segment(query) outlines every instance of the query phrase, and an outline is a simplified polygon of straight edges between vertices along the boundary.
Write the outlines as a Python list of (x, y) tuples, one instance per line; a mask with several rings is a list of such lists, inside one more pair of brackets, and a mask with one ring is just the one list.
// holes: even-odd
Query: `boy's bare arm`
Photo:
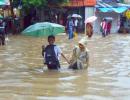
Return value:
[(69, 65), (70, 63), (68, 59), (67, 59), (63, 53), (61, 53), (62, 57), (66, 60)]

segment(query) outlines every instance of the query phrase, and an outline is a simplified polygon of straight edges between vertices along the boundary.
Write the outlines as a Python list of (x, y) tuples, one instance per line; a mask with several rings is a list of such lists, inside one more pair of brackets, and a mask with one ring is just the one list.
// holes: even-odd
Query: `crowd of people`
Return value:
[(81, 33), (81, 28), (83, 25), (81, 18), (77, 18), (72, 17), (68, 18), (66, 25), (66, 29), (70, 40), (71, 39), (72, 39), (77, 36), (80, 31)]
[(4, 45), (7, 43), (5, 42), (9, 40), (8, 35), (10, 33), (14, 34), (12, 35), (19, 33), (21, 29), (20, 24), (20, 19), (17, 17), (12, 18), (14, 19), (7, 17), (9, 18), (4, 18), (4, 17), (0, 15), (1, 16), (0, 21), (0, 45)]
[[(48, 37), (48, 45), (42, 47), (42, 55), (44, 59), (44, 64), (47, 65), (48, 69), (56, 69), (56, 70), (60, 69), (60, 54), (64, 58), (69, 65), (68, 69), (83, 69), (88, 68), (89, 64), (89, 56), (88, 49), (86, 47), (86, 39), (82, 38), (78, 43), (77, 46), (74, 47), (72, 51), (72, 56), (71, 54), (70, 60), (66, 58), (64, 54), (60, 48), (60, 47), (55, 44), (55, 36), (51, 35), (49, 36)], [(69, 18), (67, 22), (67, 26), (66, 26), (69, 37), (67, 38), (72, 39), (73, 39), (78, 32), (78, 28), (80, 24), (80, 20), (79, 18), (75, 18), (71, 17), (72, 18)], [(104, 19), (103, 20), (101, 23), (101, 28), (102, 36), (104, 37), (109, 34), (110, 34), (111, 26), (111, 21), (106, 21), (108, 20)], [(5, 45), (6, 29), (6, 22), (5, 24), (4, 20), (0, 19), (0, 45)], [(91, 38), (93, 34), (93, 28), (92, 23), (86, 23), (86, 30), (85, 35), (89, 38)]]
[[(49, 36), (48, 39), (48, 43), (50, 43), (46, 46), (47, 47), (43, 46), (42, 51), (42, 55), (44, 59), (44, 64), (47, 65), (48, 70), (49, 69), (56, 69), (56, 70), (60, 69), (60, 55), (64, 56), (63, 57), (69, 65), (68, 68), (71, 69), (87, 69), (89, 65), (89, 51), (86, 46), (87, 41), (86, 43), (87, 38), (86, 37), (91, 38), (93, 34), (93, 27), (92, 23), (89, 22), (85, 24), (86, 30), (85, 34), (85, 38), (83, 38), (79, 41), (77, 45), (73, 47), (72, 54), (70, 57), (70, 59), (67, 59), (60, 48), (60, 47), (55, 44), (55, 37), (53, 36)], [(78, 34), (78, 28), (79, 22), (78, 22), (79, 20), (75, 18), (70, 18), (69, 20), (68, 18), (67, 26), (68, 24), (67, 29), (68, 35), (69, 37), (67, 38), (72, 39), (74, 36), (74, 32), (77, 32)], [(100, 25), (101, 27), (102, 36), (104, 37), (110, 34), (111, 30), (111, 28), (112, 20), (108, 20), (104, 19), (103, 20)]]
[[(84, 38), (79, 41), (77, 45), (73, 48), (71, 57), (69, 58), (71, 59), (66, 58), (60, 47), (55, 44), (55, 36), (51, 35), (49, 36), (48, 37), (48, 44), (47, 46), (43, 46), (42, 49), (42, 55), (44, 59), (44, 64), (47, 65), (47, 68), (52, 70), (52, 69), (56, 70), (60, 69), (61, 65), (60, 67), (60, 55), (64, 58), (69, 65), (68, 68), (71, 69), (83, 69), (88, 68), (89, 62), (89, 58), (88, 49), (86, 47), (86, 40)], [(76, 34), (78, 34), (79, 31), (78, 30), (80, 23), (80, 19), (76, 18), (72, 18), (72, 16), (69, 20), (68, 18), (67, 27), (67, 31), (69, 36), (69, 40), (70, 39), (74, 38)], [(2, 19), (0, 19), (0, 45), (5, 45), (5, 41), (7, 36), (6, 25), (5, 21)], [(92, 29), (92, 25), (91, 24), (87, 24), (86, 26), (87, 30), (86, 34), (89, 38), (90, 37), (93, 35)]]

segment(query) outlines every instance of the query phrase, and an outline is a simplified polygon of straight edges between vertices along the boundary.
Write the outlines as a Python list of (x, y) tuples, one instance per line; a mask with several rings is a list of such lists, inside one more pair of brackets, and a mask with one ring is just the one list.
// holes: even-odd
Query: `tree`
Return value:
[(47, 4), (50, 5), (60, 5), (60, 4), (69, 2), (69, 0), (47, 0)]
[(50, 8), (52, 6), (56, 6), (57, 7), (61, 5), (62, 3), (66, 3), (70, 1), (68, 0), (10, 0), (11, 8), (11, 15), (14, 16), (13, 9), (13, 7), (18, 7), (19, 5), (22, 6), (22, 10), (26, 11), (26, 13), (29, 13), (31, 9), (32, 10), (33, 10), (37, 8), (41, 8), (45, 7), (46, 8)]
[(45, 6), (47, 2), (45, 1), (47, 0), (22, 0), (22, 3), (24, 7), (33, 6), (39, 7), (40, 6)]
[(13, 17), (14, 16), (13, 7), (13, 1), (12, 0), (8, 0), (10, 1), (11, 11), (11, 16)]
[(25, 16), (23, 17), (28, 16), (32, 17), (28, 19), (30, 20), (34, 17), (37, 17), (36, 13), (38, 9), (39, 10), (44, 10), (49, 8), (49, 12), (51, 12), (50, 6), (51, 8), (52, 6), (52, 5), (56, 7), (60, 6), (62, 4), (60, 3), (65, 3), (69, 1), (70, 0), (10, 0), (10, 2), (12, 10), (12, 16), (14, 16), (13, 11), (13, 7), (17, 7), (22, 6), (22, 10), (20, 11), (24, 12)]
[(10, 0), (10, 2), (12, 10), (13, 12), (13, 7), (18, 7), (19, 5), (23, 6), (21, 7), (27, 11), (31, 9), (30, 8), (34, 7), (38, 8), (43, 7), (47, 7), (47, 8), (52, 5), (55, 6), (60, 6), (61, 3), (66, 3), (70, 1), (68, 0)]
[(22, 6), (25, 7), (33, 6), (38, 7), (42, 7), (40, 6), (44, 7), (43, 6), (53, 5), (51, 4), (56, 5), (60, 5), (62, 3), (66, 3), (70, 1), (68, 0), (14, 0), (14, 2), (17, 2), (17, 5), (19, 1), (22, 1)]

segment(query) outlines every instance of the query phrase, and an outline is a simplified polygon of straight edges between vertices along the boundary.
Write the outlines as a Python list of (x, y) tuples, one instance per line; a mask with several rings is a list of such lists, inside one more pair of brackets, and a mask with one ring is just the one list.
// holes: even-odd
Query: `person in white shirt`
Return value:
[(77, 18), (75, 18), (74, 21), (74, 32), (78, 33), (78, 24), (79, 22)]
[(51, 36), (48, 36), (48, 43), (50, 44), (45, 47), (43, 45), (42, 54), (43, 58), (44, 56), (44, 62), (45, 60), (44, 64), (46, 64), (49, 70), (50, 69), (54, 69), (58, 70), (60, 67), (60, 62), (59, 64), (60, 56), (61, 54), (65, 60), (69, 63), (69, 62), (62, 52), (59, 46), (58, 46), (54, 44), (55, 40), (55, 37), (53, 35), (49, 35)]

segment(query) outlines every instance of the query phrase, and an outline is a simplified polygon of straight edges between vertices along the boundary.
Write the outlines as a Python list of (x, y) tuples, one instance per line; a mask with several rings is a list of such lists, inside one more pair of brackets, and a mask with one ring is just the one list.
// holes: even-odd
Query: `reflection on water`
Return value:
[[(0, 100), (129, 100), (130, 98), (130, 40), (130, 35), (125, 35), (113, 34), (105, 38), (95, 35), (92, 39), (88, 40), (88, 47), (90, 51), (90, 67), (86, 70), (81, 70), (75, 71), (67, 69), (68, 65), (62, 57), (61, 61), (62, 67), (60, 71), (50, 71), (45, 67), (43, 67), (41, 52), (41, 44), (47, 44), (46, 39), (40, 38), (36, 38), (21, 36), (10, 36), (10, 40), (6, 46), (0, 48), (0, 74), (1, 72), (0, 79)], [(56, 42), (60, 46), (68, 59), (72, 51), (71, 47), (72, 48), (81, 36), (77, 39), (68, 41), (66, 36), (57, 36)]]

